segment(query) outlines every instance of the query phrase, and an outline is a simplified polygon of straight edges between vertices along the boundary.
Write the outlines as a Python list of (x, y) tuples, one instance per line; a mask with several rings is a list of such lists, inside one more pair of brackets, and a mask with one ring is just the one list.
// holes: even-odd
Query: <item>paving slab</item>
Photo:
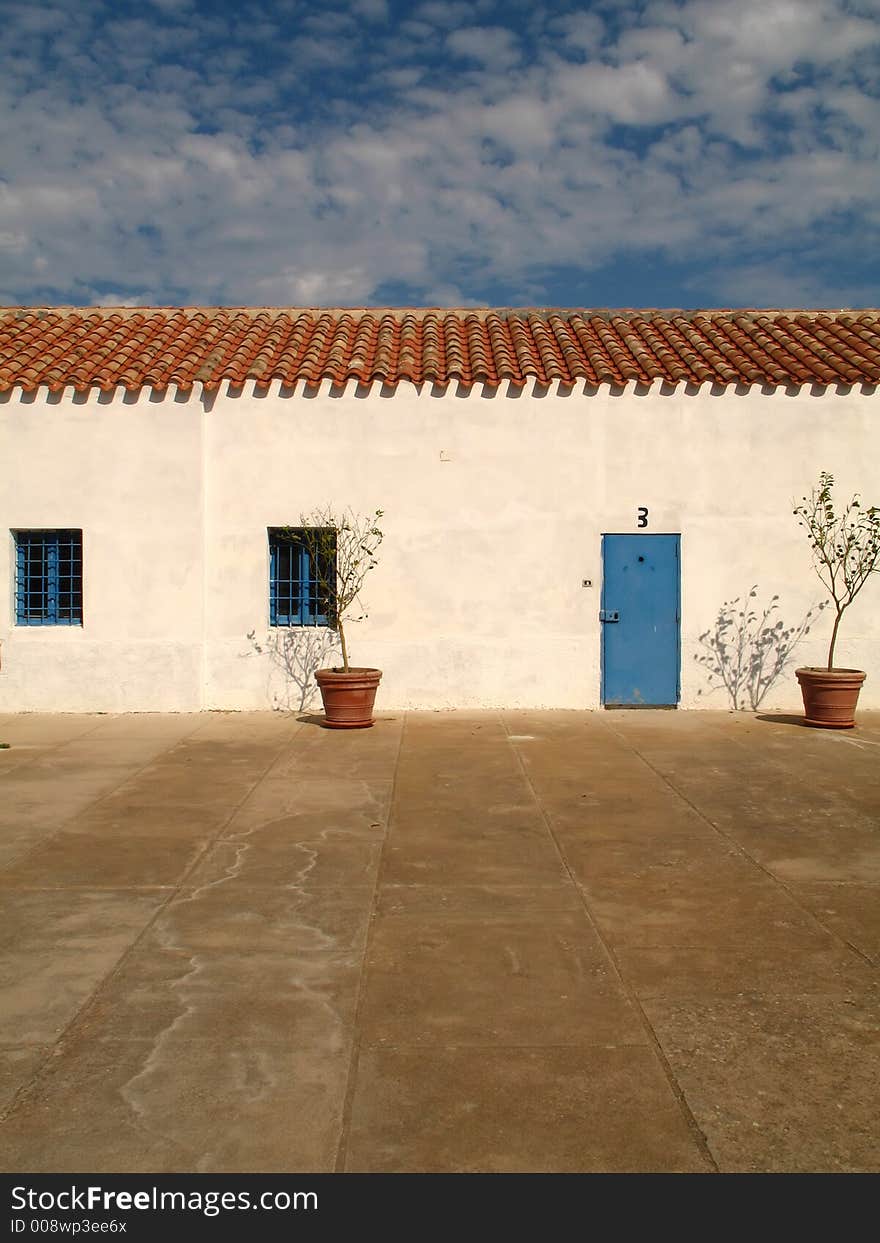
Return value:
[(345, 1170), (353, 1172), (512, 1172), (517, 1173), (618, 1172), (705, 1172), (712, 1168), (686, 1121), (654, 1054), (643, 1047), (587, 1047), (573, 1048), (458, 1049), (372, 1049), (360, 1056)]
[(234, 879), (242, 885), (259, 886), (358, 888), (373, 887), (380, 863), (383, 840), (382, 828), (372, 819), (353, 817), (349, 820), (335, 812), (325, 815), (283, 816), (263, 825), (226, 835), (210, 849), (188, 878), (190, 885), (201, 886)]
[(308, 715), (268, 713), (0, 717), (11, 750), (0, 752), (0, 981), (0, 1109), (7, 1168), (25, 1171), (877, 1171), (880, 1162), (880, 713), (866, 713), (846, 738), (773, 713), (517, 712), (381, 714), (371, 731), (325, 731)]
[(262, 830), (291, 817), (302, 819), (316, 815), (324, 817), (335, 815), (351, 828), (354, 822), (366, 827), (377, 824), (385, 828), (394, 784), (387, 773), (385, 779), (352, 778), (346, 773), (338, 774), (334, 771), (323, 776), (298, 775), (283, 777), (277, 776), (277, 768), (273, 768), (235, 812), (226, 829), (225, 835), (236, 836), (249, 833), (254, 827)]
[(49, 1045), (60, 1039), (70, 1023), (89, 1000), (101, 981), (115, 969), (122, 953), (108, 940), (103, 943), (72, 951), (53, 946), (49, 949), (20, 949), (0, 954), (0, 989), (4, 998), (0, 1018), (0, 1046)]
[(649, 1038), (601, 943), (583, 912), (545, 910), (511, 915), (416, 914), (379, 916), (373, 927), (367, 963), (360, 1035), (365, 1045), (538, 1046), (647, 1044)]
[(792, 894), (841, 940), (873, 963), (880, 965), (880, 885), (852, 883), (802, 883), (789, 885)]
[(180, 882), (202, 854), (209, 839), (187, 835), (134, 832), (115, 835), (62, 832), (41, 843), (12, 863), (0, 873), (0, 887), (75, 888), (171, 887)]
[(720, 1168), (731, 1172), (860, 1172), (880, 1170), (877, 1105), (880, 1098), (880, 996), (791, 995), (768, 992), (720, 999), (681, 1001), (658, 998), (645, 1001), (645, 1010), (673, 1072)]
[(221, 803), (206, 805), (187, 803), (180, 804), (165, 800), (159, 790), (154, 797), (132, 797), (127, 791), (118, 789), (89, 805), (64, 822), (61, 828), (61, 833), (100, 837), (108, 841), (132, 835), (214, 839), (230, 820), (229, 806)]
[(588, 907), (611, 945), (727, 946), (731, 941), (761, 942), (780, 941), (794, 948), (804, 933), (812, 931), (814, 921), (783, 888), (746, 858), (720, 853), (714, 859), (676, 849), (665, 859), (647, 862), (628, 848), (629, 842), (607, 847), (593, 847), (574, 857)]
[(99, 714), (50, 714), (23, 713), (6, 715), (3, 719), (3, 740), (15, 746), (33, 744), (41, 746), (62, 744), (75, 738), (89, 736), (107, 719)]
[(259, 886), (240, 882), (232, 871), (228, 878), (205, 883), (199, 889), (183, 890), (164, 906), (153, 921), (147, 937), (152, 944), (166, 948), (279, 953), (344, 952), (363, 951), (373, 895), (372, 886), (308, 890), (300, 886)]
[(818, 995), (829, 998), (866, 998), (878, 994), (880, 978), (875, 965), (819, 927), (814, 930), (805, 927), (798, 938), (734, 941), (719, 945), (618, 947), (615, 952), (616, 962), (632, 993), (641, 1002), (658, 997), (670, 1000), (731, 998), (750, 993), (772, 997)]
[(350, 1044), (358, 991), (360, 956), (342, 953), (235, 954), (222, 950), (195, 951), (163, 950), (146, 943), (133, 951), (84, 1007), (70, 1033), (76, 1040), (135, 1041), (150, 1045), (223, 1040), (260, 1047), (265, 1044), (297, 1047), (335, 1056)]
[(62, 1049), (43, 1066), (42, 1073), (26, 1087), (4, 1125), (4, 1145), (8, 1162), (18, 1169), (36, 1172), (242, 1172), (329, 1171), (334, 1168), (349, 1065), (347, 1049), (331, 1055), (322, 1047), (302, 1049), (291, 1043), (231, 1043), (222, 1037), (215, 1042), (163, 1042), (79, 1040)]
[(545, 911), (583, 913), (583, 900), (576, 888), (562, 878), (555, 883), (536, 883), (510, 885), (488, 884), (414, 884), (400, 885), (384, 880), (376, 898), (376, 916), (393, 915), (435, 916), (439, 914), (462, 915), (477, 919), (516, 918)]
[(88, 737), (96, 741), (108, 739), (156, 739), (176, 741), (204, 729), (207, 723), (205, 713), (129, 713), (99, 717)]
[(50, 1054), (52, 1048), (33, 1044), (0, 1049), (0, 1112), (5, 1111), (13, 1102), (22, 1085), (30, 1082)]

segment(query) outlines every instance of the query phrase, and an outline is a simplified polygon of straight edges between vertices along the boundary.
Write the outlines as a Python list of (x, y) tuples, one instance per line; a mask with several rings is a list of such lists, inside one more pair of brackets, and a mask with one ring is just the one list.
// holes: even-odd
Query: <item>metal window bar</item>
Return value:
[(82, 532), (72, 530), (15, 532), (16, 554), (16, 622), (20, 625), (82, 625)]
[(335, 581), (333, 562), (330, 558), (320, 567), (323, 573), (318, 573), (315, 556), (304, 543), (304, 531), (269, 529), (270, 569), (270, 624), (274, 626), (333, 626), (332, 596), (326, 589), (326, 583)]

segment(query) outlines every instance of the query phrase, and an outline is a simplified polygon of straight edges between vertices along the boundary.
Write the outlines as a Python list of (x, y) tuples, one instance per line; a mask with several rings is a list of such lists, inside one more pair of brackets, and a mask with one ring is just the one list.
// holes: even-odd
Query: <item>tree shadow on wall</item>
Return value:
[(319, 691), (314, 679), (315, 670), (337, 662), (331, 659), (331, 654), (338, 652), (338, 640), (335, 631), (321, 627), (283, 628), (279, 627), (268, 634), (265, 640), (257, 640), (255, 629), (247, 634), (252, 651), (246, 655), (268, 655), (270, 663), (267, 691), (267, 696), (274, 711), (303, 712), (319, 701)]
[(813, 620), (829, 603), (824, 601), (810, 609), (798, 625), (786, 627), (781, 619), (773, 617), (778, 611), (778, 594), (764, 607), (757, 603), (758, 587), (754, 584), (748, 593), (721, 604), (714, 627), (699, 636), (699, 643), (704, 650), (695, 654), (694, 659), (708, 671), (711, 692), (723, 688), (734, 710), (750, 709), (756, 711), (768, 692), (789, 664), (795, 647), (810, 630)]

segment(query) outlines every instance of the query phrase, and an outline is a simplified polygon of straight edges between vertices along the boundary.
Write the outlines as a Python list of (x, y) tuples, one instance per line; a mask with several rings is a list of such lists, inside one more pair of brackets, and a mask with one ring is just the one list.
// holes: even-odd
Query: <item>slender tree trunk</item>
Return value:
[(338, 618), (337, 625), (343, 660), (343, 671), (349, 672), (349, 665), (346, 641), (342, 622)]
[(833, 669), (833, 665), (834, 653), (838, 630), (842, 615), (842, 609), (837, 614), (834, 622), (830, 644), (827, 667), (829, 671)]

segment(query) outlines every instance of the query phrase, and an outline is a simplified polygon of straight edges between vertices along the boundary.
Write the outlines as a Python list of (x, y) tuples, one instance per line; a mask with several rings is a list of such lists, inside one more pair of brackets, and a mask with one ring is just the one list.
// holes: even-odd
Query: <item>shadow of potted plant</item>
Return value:
[(815, 572), (830, 594), (835, 613), (826, 667), (805, 667), (795, 670), (802, 691), (806, 724), (827, 728), (852, 728), (860, 690), (866, 676), (865, 671), (834, 667), (834, 655), (842, 616), (858, 595), (872, 573), (880, 570), (880, 507), (863, 508), (857, 493), (842, 512), (836, 512), (833, 496), (834, 477), (823, 470), (818, 483), (793, 511), (810, 539)]
[(809, 610), (798, 624), (787, 627), (777, 615), (779, 596), (775, 594), (767, 605), (751, 604), (758, 598), (758, 585), (754, 584), (746, 594), (724, 602), (719, 610), (714, 629), (703, 632), (698, 640), (703, 650), (693, 658), (707, 670), (711, 690), (725, 688), (734, 712), (747, 707), (756, 712), (769, 691), (792, 660), (795, 647), (810, 631), (814, 613), (823, 611), (827, 602), (823, 601)]
[(306, 713), (313, 705), (317, 690), (314, 680), (315, 672), (329, 660), (338, 644), (335, 631), (316, 626), (279, 628), (258, 639), (256, 629), (246, 635), (251, 647), (251, 654), (268, 657), (270, 665), (267, 682), (267, 697), (274, 711)]
[(325, 505), (301, 517), (295, 536), (308, 555), (316, 612), (327, 618), (327, 624), (337, 633), (342, 657), (342, 665), (316, 669), (314, 676), (321, 693), (325, 713), (323, 723), (330, 728), (366, 728), (373, 724), (373, 706), (382, 671), (372, 667), (354, 666), (350, 663), (346, 630), (347, 623), (364, 620), (367, 615), (356, 608), (366, 576), (377, 564), (377, 555), (384, 536), (377, 522), (384, 516), (381, 509), (366, 517), (347, 510), (337, 512)]

